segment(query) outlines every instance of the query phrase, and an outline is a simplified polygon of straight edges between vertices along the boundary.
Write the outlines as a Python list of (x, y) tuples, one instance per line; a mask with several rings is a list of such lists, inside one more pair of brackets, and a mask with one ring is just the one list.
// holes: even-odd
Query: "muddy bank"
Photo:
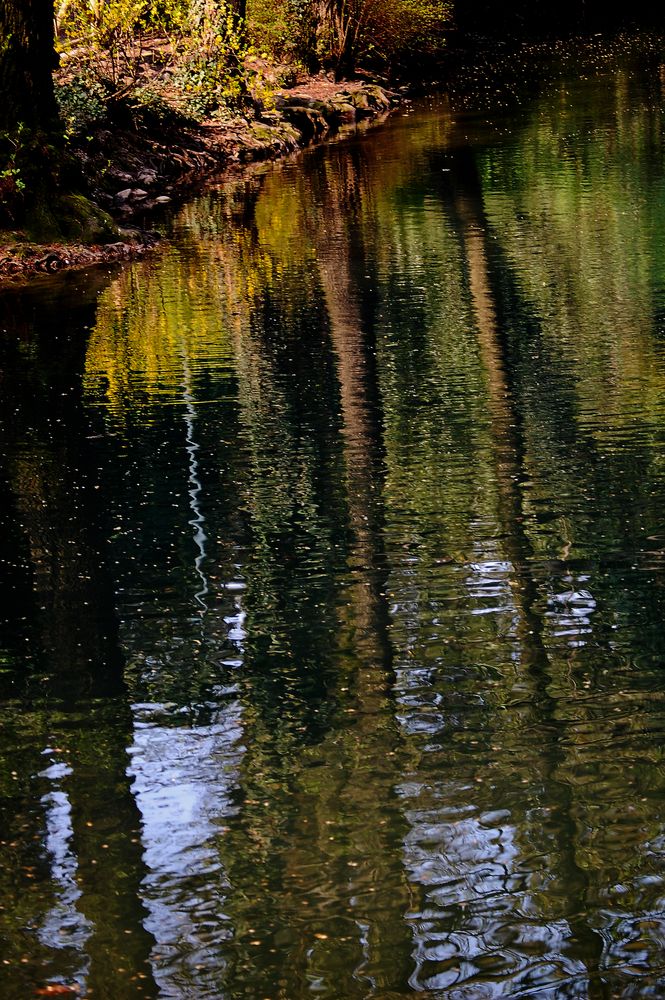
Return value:
[[(36, 245), (14, 232), (0, 248), (0, 279), (14, 279), (71, 268), (130, 259), (143, 254), (158, 242), (158, 235), (148, 231), (151, 210), (178, 201), (202, 186), (213, 175), (240, 165), (277, 158), (355, 126), (385, 118), (400, 102), (400, 95), (374, 83), (356, 81), (341, 85), (317, 76), (300, 85), (277, 93), (272, 109), (258, 111), (255, 117), (240, 117), (225, 123), (212, 121), (196, 122), (170, 113), (164, 117), (152, 108), (116, 107), (108, 122), (74, 144), (71, 151), (85, 180), (89, 197), (118, 223), (117, 239), (109, 243), (87, 245), (75, 243)], [(139, 219), (141, 228), (125, 228)]]
[(84, 268), (102, 264), (110, 264), (130, 260), (143, 255), (158, 243), (158, 234), (142, 231), (124, 231), (120, 228), (118, 240), (112, 243), (92, 245), (55, 243), (49, 244), (33, 244), (19, 239), (13, 244), (0, 245), (0, 279), (18, 279), (41, 274), (52, 274), (65, 269)]

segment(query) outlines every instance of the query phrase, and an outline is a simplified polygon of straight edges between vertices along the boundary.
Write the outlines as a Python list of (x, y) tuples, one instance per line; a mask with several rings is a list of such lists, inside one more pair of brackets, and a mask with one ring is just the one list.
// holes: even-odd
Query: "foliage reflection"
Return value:
[[(3, 754), (22, 749), (21, 803), (6, 789), (18, 826), (1, 851), (37, 851), (43, 869), (36, 908), (11, 895), (11, 927), (34, 925), (46, 974), (113, 997), (117, 966), (102, 987), (91, 971), (125, 934), (134, 944), (124, 996), (306, 997), (500, 996), (542, 990), (569, 997), (657, 992), (663, 928), (662, 723), (663, 512), (663, 257), (661, 97), (655, 82), (618, 76), (555, 92), (527, 111), (492, 122), (452, 118), (444, 106), (429, 103), (387, 127), (244, 176), (180, 210), (161, 254), (112, 278), (84, 318), (65, 304), (79, 353), (69, 408), (56, 409), (62, 380), (47, 371), (38, 345), (10, 362), (22, 378), (19, 421), (9, 395), (4, 479), (17, 535), (5, 576), (23, 589), (28, 613), (8, 603), (8, 695), (17, 723), (2, 744)], [(85, 588), (72, 584), (64, 549), (55, 584), (42, 585), (45, 549), (56, 535), (75, 548)], [(90, 781), (90, 737), (77, 729), (87, 700), (95, 699), (101, 761), (98, 786)], [(69, 765), (41, 774), (38, 799), (29, 779), (55, 732)], [(91, 841), (110, 800), (129, 836)], [(81, 489), (80, 509), (68, 510), (54, 479), (62, 467)], [(38, 668), (50, 676), (59, 729), (33, 685)], [(70, 959), (58, 958), (52, 927), (71, 927)], [(35, 663), (19, 651), (24, 629), (33, 635)], [(55, 611), (38, 605), (45, 591), (61, 595)], [(56, 412), (64, 433), (43, 430)], [(104, 914), (99, 894), (117, 901)]]

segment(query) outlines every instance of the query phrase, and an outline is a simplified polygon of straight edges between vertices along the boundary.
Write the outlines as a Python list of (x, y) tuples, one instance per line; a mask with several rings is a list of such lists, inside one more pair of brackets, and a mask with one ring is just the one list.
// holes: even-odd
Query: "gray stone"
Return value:
[(138, 175), (138, 181), (146, 186), (150, 186), (156, 183), (157, 178), (157, 172), (151, 169), (146, 169), (141, 171)]
[(293, 124), (302, 135), (305, 141), (309, 141), (320, 136), (327, 131), (329, 127), (325, 118), (321, 112), (316, 109), (306, 106), (295, 106), (291, 105), (283, 109), (283, 114), (286, 120)]
[(315, 99), (302, 95), (278, 95), (275, 99), (275, 107), (281, 110), (287, 108), (296, 107), (300, 108), (305, 107), (313, 107), (317, 103)]
[(373, 85), (367, 85), (363, 88), (369, 99), (374, 105), (385, 110), (389, 110), (392, 103), (389, 96), (382, 88), (377, 85), (371, 84)]
[[(131, 185), (134, 179), (131, 174), (112, 167), (109, 169), (109, 175), (119, 182)], [(107, 138), (111, 139), (110, 134)]]
[(343, 124), (353, 124), (356, 120), (356, 110), (354, 106), (346, 101), (335, 99), (331, 106), (333, 115), (336, 120)]

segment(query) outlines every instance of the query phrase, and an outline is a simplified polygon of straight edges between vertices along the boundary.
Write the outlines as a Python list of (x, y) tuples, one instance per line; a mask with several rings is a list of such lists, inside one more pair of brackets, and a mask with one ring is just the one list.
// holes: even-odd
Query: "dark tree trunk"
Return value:
[(27, 131), (43, 130), (48, 132), (53, 128), (57, 117), (52, 77), (56, 62), (54, 47), (54, 0), (0, 0), (0, 135), (14, 137), (20, 124)]
[(57, 190), (62, 163), (62, 133), (54, 94), (53, 71), (57, 64), (54, 42), (54, 0), (0, 0), (0, 226), (26, 225), (35, 236), (54, 239), (59, 231), (51, 202), (53, 193)]

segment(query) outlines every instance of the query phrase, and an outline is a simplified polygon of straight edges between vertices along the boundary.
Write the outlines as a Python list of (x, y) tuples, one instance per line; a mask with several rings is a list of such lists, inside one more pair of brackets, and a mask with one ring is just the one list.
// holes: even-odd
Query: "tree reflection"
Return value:
[[(13, 507), (7, 527), (23, 540), (23, 563), (12, 576), (25, 596), (20, 609), (11, 609), (6, 621), (11, 669), (2, 675), (12, 723), (1, 747), (13, 765), (14, 791), (4, 825), (3, 866), (9, 881), (3, 914), (7, 922), (3, 996), (21, 996), (44, 977), (94, 991), (96, 997), (153, 996), (148, 961), (152, 939), (143, 931), (139, 884), (143, 873), (137, 811), (126, 774), (127, 710), (123, 703), (122, 657), (118, 648), (112, 584), (104, 546), (108, 533), (103, 502), (96, 489), (99, 456), (90, 440), (82, 407), (80, 382), (88, 329), (94, 320), (96, 296), (108, 279), (101, 276), (78, 284), (76, 278), (45, 291), (36, 288), (3, 295), (0, 304), (4, 334), (2, 345), (5, 365), (13, 377), (5, 380), (2, 402), (3, 470)], [(11, 855), (23, 858), (18, 867)]]
[[(577, 857), (574, 789), (570, 784), (559, 777), (558, 768), (565, 760), (566, 725), (559, 716), (556, 698), (550, 692), (553, 677), (552, 666), (544, 643), (539, 590), (532, 571), (533, 551), (524, 526), (523, 484), (528, 477), (520, 411), (515, 401), (516, 387), (510, 384), (510, 360), (500, 332), (499, 319), (490, 266), (490, 239), (483, 205), (481, 185), (471, 158), (456, 158), (453, 179), (454, 192), (452, 206), (463, 244), (468, 271), (469, 288), (479, 341), (481, 361), (486, 372), (499, 504), (498, 516), (502, 529), (504, 552), (510, 564), (510, 584), (518, 617), (516, 636), (522, 667), (533, 682), (533, 694), (530, 699), (531, 723), (548, 734), (542, 768), (543, 798), (557, 804), (551, 811), (555, 848), (569, 900), (562, 914), (569, 926), (572, 948), (562, 924), (556, 954), (565, 953), (571, 962), (568, 971), (579, 989), (582, 976), (588, 976), (588, 996), (604, 996), (606, 992), (598, 977), (603, 949), (603, 938), (587, 924), (584, 914), (588, 905), (589, 880)], [(511, 891), (508, 879), (503, 891)], [(576, 967), (576, 957), (582, 964)]]
[[(86, 347), (83, 408), (76, 387), (66, 403), (56, 361), (11, 360), (29, 382), (10, 389), (8, 409), (25, 407), (9, 433), (7, 489), (27, 530), (9, 555), (41, 583), (35, 593), (50, 615), (34, 647), (35, 676), (50, 676), (56, 694), (70, 684), (75, 711), (52, 722), (15, 712), (9, 745), (25, 746), (25, 771), (5, 783), (19, 834), (1, 849), (45, 875), (34, 905), (13, 890), (14, 920), (33, 921), (40, 956), (56, 954), (56, 924), (71, 928), (68, 965), (55, 959), (54, 973), (127, 995), (143, 986), (164, 996), (403, 997), (413, 992), (473, 997), (552, 989), (564, 996), (605, 996), (655, 974), (662, 907), (662, 726), (659, 718), (662, 598), (661, 348), (657, 325), (662, 230), (651, 164), (660, 139), (657, 123), (630, 82), (620, 76), (584, 139), (589, 106), (557, 99), (512, 122), (513, 133), (430, 106), (383, 131), (239, 178), (181, 211), (160, 256), (127, 269), (102, 293)], [(61, 417), (68, 433), (34, 431), (32, 395), (56, 371), (44, 410)], [(132, 718), (122, 698), (95, 701), (90, 724), (78, 709), (107, 677), (127, 682)], [(116, 605), (119, 623), (114, 633), (74, 574), (83, 566), (101, 606)], [(134, 974), (151, 958), (152, 979), (128, 981), (115, 960), (123, 934)], [(82, 486), (80, 506), (66, 509), (57, 469)], [(24, 634), (16, 601), (7, 657), (13, 665)], [(82, 555), (71, 566), (57, 539)], [(648, 210), (631, 192), (651, 190)], [(61, 603), (41, 598), (60, 587)]]

